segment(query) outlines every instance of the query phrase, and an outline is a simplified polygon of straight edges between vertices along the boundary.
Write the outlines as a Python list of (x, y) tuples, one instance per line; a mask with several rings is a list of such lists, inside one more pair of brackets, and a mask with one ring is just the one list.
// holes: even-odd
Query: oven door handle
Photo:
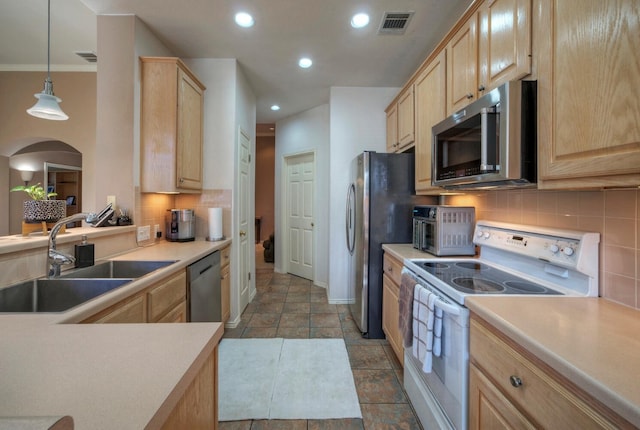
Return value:
[(453, 316), (459, 316), (461, 313), (461, 308), (458, 306), (453, 305), (449, 304), (444, 301), (439, 297), (438, 296), (435, 302), (435, 307), (442, 309), (442, 311), (449, 314)]

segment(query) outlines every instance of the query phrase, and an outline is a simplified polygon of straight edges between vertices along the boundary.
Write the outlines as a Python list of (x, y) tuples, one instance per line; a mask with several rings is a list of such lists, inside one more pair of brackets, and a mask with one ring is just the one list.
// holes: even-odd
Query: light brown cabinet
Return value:
[(472, 314), (470, 325), (470, 361), (469, 426), (470, 430), (491, 429), (561, 428), (566, 429), (600, 429), (633, 428), (630, 424), (594, 398), (590, 396), (566, 378), (477, 316)]
[(224, 324), (230, 317), (230, 288), (231, 284), (230, 273), (230, 253), (231, 247), (228, 246), (221, 250), (221, 319)]
[(218, 374), (218, 347), (216, 346), (197, 371), (195, 378), (191, 381), (185, 392), (160, 428), (168, 430), (179, 429), (202, 430), (216, 430), (218, 426), (218, 388), (217, 384)]
[(388, 341), (402, 366), (403, 360), (404, 355), (402, 337), (399, 327), (399, 293), (403, 263), (385, 252), (383, 259), (383, 292), (382, 327)]
[(141, 57), (141, 143), (141, 192), (198, 192), (202, 190), (203, 167), (203, 95), (205, 88), (180, 59), (171, 57)]
[(640, 3), (636, 0), (567, 2), (554, 0), (540, 0), (540, 7), (535, 9), (537, 26), (534, 33), (538, 74), (538, 136), (539, 148), (538, 167), (540, 188), (580, 188), (624, 186), (638, 186), (640, 182), (640, 75), (638, 51), (640, 44)]
[(416, 129), (415, 150), (415, 189), (417, 194), (439, 193), (443, 190), (438, 187), (433, 187), (431, 183), (432, 179), (432, 127), (446, 117), (446, 51), (442, 50), (438, 56), (427, 65), (417, 77), (414, 84)]
[(477, 15), (473, 14), (465, 23), (452, 37), (446, 46), (447, 78), (446, 82), (447, 88), (446, 94), (447, 106), (447, 114), (450, 115), (462, 108), (477, 98), (477, 79), (478, 59), (477, 42), (478, 38), (477, 33)]
[(531, 73), (532, 0), (486, 0), (479, 9), (478, 54), (478, 91), (479, 97), (485, 92), (495, 88), (508, 81), (523, 78)]
[[(155, 286), (148, 290), (147, 294), (148, 308), (148, 318), (149, 322), (160, 322), (169, 312), (174, 312), (176, 307), (186, 306), (186, 271), (180, 271), (179, 273), (162, 281)], [(168, 319), (174, 320), (175, 314)], [(177, 315), (180, 315), (180, 309), (177, 309)], [(180, 322), (187, 322), (185, 317), (184, 321)]]
[(183, 269), (165, 278), (137, 293), (101, 311), (82, 321), (82, 323), (145, 323), (168, 322), (186, 322), (186, 271)]
[(409, 86), (398, 96), (397, 101), (388, 107), (386, 112), (387, 116), (387, 152), (401, 152), (409, 148), (414, 143), (415, 137), (414, 91), (413, 86)]

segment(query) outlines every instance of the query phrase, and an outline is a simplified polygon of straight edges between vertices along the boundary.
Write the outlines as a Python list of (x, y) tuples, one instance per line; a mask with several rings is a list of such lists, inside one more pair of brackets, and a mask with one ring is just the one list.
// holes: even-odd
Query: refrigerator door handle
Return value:
[(355, 212), (355, 185), (350, 183), (347, 194), (346, 213), (346, 237), (347, 247), (350, 254), (353, 255), (354, 250), (355, 246), (355, 218), (354, 220)]

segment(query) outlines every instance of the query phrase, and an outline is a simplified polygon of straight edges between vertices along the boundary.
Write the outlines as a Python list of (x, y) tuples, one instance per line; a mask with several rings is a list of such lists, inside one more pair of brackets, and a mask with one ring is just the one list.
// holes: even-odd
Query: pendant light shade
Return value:
[(53, 90), (53, 83), (50, 76), (50, 23), (51, 19), (50, 6), (50, 0), (48, 0), (48, 33), (47, 62), (47, 78), (45, 79), (43, 92), (34, 95), (38, 100), (34, 106), (27, 110), (27, 113), (35, 117), (51, 120), (67, 120), (69, 117), (62, 110), (58, 104), (62, 101), (59, 97), (55, 96)]

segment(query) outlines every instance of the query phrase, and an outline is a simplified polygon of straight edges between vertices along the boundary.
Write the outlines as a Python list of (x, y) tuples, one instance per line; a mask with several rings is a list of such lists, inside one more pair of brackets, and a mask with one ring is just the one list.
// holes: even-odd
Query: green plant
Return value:
[(17, 186), (11, 189), (10, 192), (19, 191), (23, 191), (28, 194), (31, 199), (36, 200), (47, 200), (51, 197), (57, 196), (56, 192), (47, 193), (41, 185), (42, 184), (38, 183), (33, 185), (28, 186), (24, 185)]

